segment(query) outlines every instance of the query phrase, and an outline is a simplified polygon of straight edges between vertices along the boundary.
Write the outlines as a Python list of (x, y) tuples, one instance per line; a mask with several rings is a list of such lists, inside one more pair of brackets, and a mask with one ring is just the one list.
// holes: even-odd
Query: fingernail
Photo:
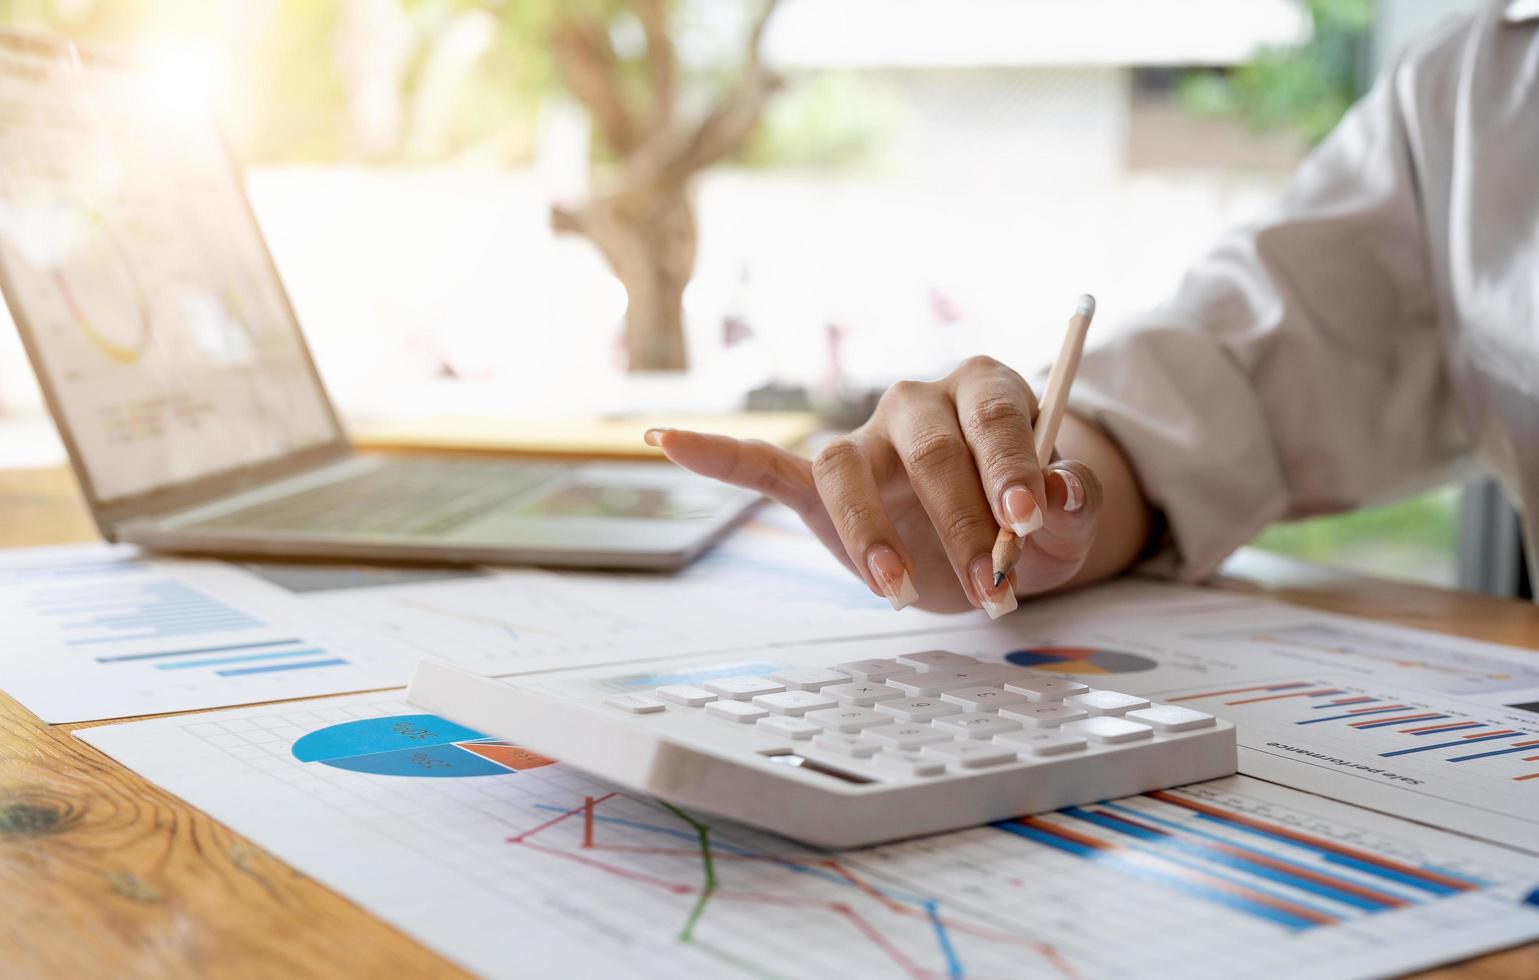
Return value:
[(651, 428), (646, 430), (643, 437), (646, 444), (655, 448), (660, 448), (662, 434), (673, 430), (668, 428)]
[(873, 578), (894, 610), (899, 610), (915, 602), (919, 595), (913, 585), (908, 571), (894, 549), (884, 544), (869, 550), (867, 564)]
[(987, 612), (991, 619), (995, 619), (1018, 608), (1012, 585), (1006, 580), (996, 587), (994, 583), (993, 561), (991, 555), (981, 555), (970, 564), (969, 572), (983, 609)]
[(1084, 487), (1081, 481), (1072, 471), (1059, 469), (1049, 471), (1061, 480), (1065, 489), (1065, 499), (1064, 508), (1065, 512), (1072, 513), (1078, 512), (1083, 506), (1085, 497)]
[(1025, 537), (1041, 527), (1043, 523), (1041, 508), (1028, 490), (1020, 486), (1012, 486), (1003, 493), (1003, 508), (1012, 530), (1018, 537)]

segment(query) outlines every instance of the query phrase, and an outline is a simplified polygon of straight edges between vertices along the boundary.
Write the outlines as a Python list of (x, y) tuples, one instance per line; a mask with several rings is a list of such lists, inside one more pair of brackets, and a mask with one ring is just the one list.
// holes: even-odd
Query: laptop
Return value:
[(135, 64), (60, 41), (0, 31), (0, 285), (95, 519), (105, 537), (158, 549), (213, 554), (667, 569), (686, 564), (737, 521), (759, 497), (656, 463), (567, 463), (359, 453), (350, 445), (322, 383), (243, 190), (241, 175), (206, 115), (183, 105)]

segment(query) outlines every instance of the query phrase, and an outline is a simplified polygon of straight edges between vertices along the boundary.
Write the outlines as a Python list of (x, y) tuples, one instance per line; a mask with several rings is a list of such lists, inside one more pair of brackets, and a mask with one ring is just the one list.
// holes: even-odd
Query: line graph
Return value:
[[(85, 247), (71, 255), (68, 266), (53, 269), (51, 277), (72, 322), (90, 344), (113, 361), (126, 365), (137, 363), (153, 339), (149, 300), (128, 251), (98, 211), (76, 205), (74, 212), (89, 233)], [(90, 283), (86, 291), (76, 290), (71, 283), (77, 279)]]
[[(538, 807), (556, 814), (507, 840), (509, 844), (531, 848), (628, 881), (641, 883), (674, 895), (695, 897), (677, 937), (681, 943), (697, 943), (696, 930), (712, 900), (790, 906), (832, 913), (843, 920), (904, 973), (913, 978), (960, 977), (966, 974), (952, 936), (953, 931), (1036, 954), (1060, 975), (1073, 980), (1079, 976), (1051, 944), (984, 927), (943, 914), (938, 900), (877, 886), (831, 854), (810, 853), (802, 855), (760, 853), (729, 843), (712, 840), (711, 827), (666, 802), (658, 801), (659, 815), (671, 815), (682, 827), (597, 813), (599, 807), (621, 796), (616, 791), (599, 796), (586, 796), (581, 803), (565, 809), (544, 803)], [(766, 893), (755, 890), (723, 888), (717, 869), (719, 862), (762, 862), (849, 888), (895, 915), (929, 925), (941, 967), (927, 968), (891, 940), (849, 902), (811, 898), (803, 895)], [(643, 855), (673, 857), (687, 865), (699, 864), (700, 884), (662, 878), (586, 852), (608, 855)], [(595, 832), (595, 825), (610, 825), (648, 832), (666, 840), (681, 841), (677, 846), (639, 846), (607, 843)], [(573, 818), (580, 818), (581, 828), (576, 851), (548, 845), (535, 839)]]

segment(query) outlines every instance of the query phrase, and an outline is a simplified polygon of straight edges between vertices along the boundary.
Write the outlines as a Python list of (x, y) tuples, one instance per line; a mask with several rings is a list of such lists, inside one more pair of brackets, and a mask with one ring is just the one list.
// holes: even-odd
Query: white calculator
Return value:
[(615, 667), (491, 679), (432, 661), (421, 662), (407, 698), (450, 720), (527, 747), (636, 792), (826, 847), (852, 847), (943, 831), (1231, 775), (1237, 766), (1233, 725), (1200, 711), (1090, 686), (1065, 675), (1041, 672), (937, 649), (824, 664), (801, 659), (653, 663), (645, 673)]

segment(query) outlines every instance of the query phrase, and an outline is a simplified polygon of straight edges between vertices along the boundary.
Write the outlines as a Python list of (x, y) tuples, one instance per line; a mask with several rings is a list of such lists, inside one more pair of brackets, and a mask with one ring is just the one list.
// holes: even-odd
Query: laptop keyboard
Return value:
[(569, 471), (569, 467), (463, 461), (389, 460), (375, 470), (191, 524), (188, 529), (216, 531), (369, 534), (440, 536), (496, 510), (506, 509), (541, 484)]

